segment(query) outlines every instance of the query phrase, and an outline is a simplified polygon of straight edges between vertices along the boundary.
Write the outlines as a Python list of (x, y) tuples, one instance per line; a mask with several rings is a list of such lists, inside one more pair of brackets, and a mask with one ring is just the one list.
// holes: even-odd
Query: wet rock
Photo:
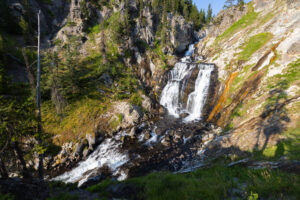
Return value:
[(159, 114), (161, 115), (165, 115), (163, 114), (167, 113), (166, 109), (162, 106), (160, 104), (159, 109)]
[(135, 138), (136, 137), (136, 133), (137, 129), (138, 128), (134, 127), (130, 130), (129, 135), (131, 138)]
[(186, 113), (181, 113), (180, 116), (180, 118), (184, 118), (188, 116), (190, 114)]
[(202, 137), (202, 141), (205, 142), (206, 141), (213, 140), (215, 136), (213, 133), (208, 133), (210, 134), (207, 134)]
[(166, 146), (170, 146), (170, 141), (171, 141), (169, 136), (165, 136), (161, 142), (162, 145)]
[(87, 144), (86, 144), (85, 140), (81, 139), (79, 143), (77, 144), (74, 154), (75, 157), (81, 157), (84, 149), (85, 148)]
[(150, 139), (151, 135), (149, 130), (147, 131), (146, 131), (144, 135), (144, 139), (146, 140)]
[(176, 131), (173, 137), (173, 141), (176, 143), (180, 142), (182, 140), (182, 136), (181, 133), (177, 132)]

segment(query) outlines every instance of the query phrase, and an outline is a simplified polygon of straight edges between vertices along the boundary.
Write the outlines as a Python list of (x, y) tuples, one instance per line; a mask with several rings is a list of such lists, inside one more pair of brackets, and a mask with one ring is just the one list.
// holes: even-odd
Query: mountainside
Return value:
[[(282, 156), (284, 155), (293, 159), (298, 148), (299, 138), (299, 91), (299, 77), (300, 31), (299, 26), (300, 22), (299, 1), (253, 1), (248, 6), (247, 11), (230, 10), (215, 17), (218, 24), (207, 29), (207, 37), (198, 44), (198, 53), (204, 56), (206, 62), (214, 62), (218, 67), (219, 91), (215, 99), (214, 106), (208, 120), (226, 129), (230, 134), (226, 135), (220, 144), (224, 149), (233, 147), (243, 151), (256, 149), (261, 151), (264, 156), (271, 157), (277, 147), (271, 147), (283, 139), (287, 139), (283, 144), (286, 149)], [(231, 15), (240, 16), (233, 24), (227, 22)]]
[[(2, 0), (0, 6), (0, 198), (7, 199), (182, 199), (300, 199), (300, 114), (300, 0), (254, 0), (246, 4), (242, 1), (223, 10), (216, 16), (211, 17), (211, 11), (198, 10), (191, 0)], [(41, 24), (41, 128), (36, 106), (36, 75), (37, 14), (40, 10)], [(45, 181), (38, 180), (41, 176), (41, 166), (45, 176)]]

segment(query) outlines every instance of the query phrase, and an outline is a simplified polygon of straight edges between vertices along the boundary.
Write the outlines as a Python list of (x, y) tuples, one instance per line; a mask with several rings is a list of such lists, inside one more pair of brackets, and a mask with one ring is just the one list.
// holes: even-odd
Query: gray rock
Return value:
[(171, 42), (176, 52), (181, 53), (183, 53), (187, 48), (190, 43), (196, 39), (194, 33), (194, 28), (192, 23), (190, 22), (186, 22), (183, 16), (175, 15), (174, 17), (171, 13), (167, 16), (171, 23), (172, 30), (175, 30), (170, 32), (170, 36)]
[(206, 142), (205, 141), (213, 140), (215, 136), (213, 133), (208, 133), (210, 134), (207, 134), (202, 137), (202, 141)]
[(130, 131), (129, 135), (131, 138), (135, 138), (136, 136), (136, 127), (133, 127)]
[(292, 44), (290, 48), (289, 48), (287, 53), (290, 55), (293, 55), (300, 54), (300, 42), (294, 42), (296, 43)]
[(83, 158), (88, 158), (86, 157), (90, 154), (91, 150), (86, 148), (85, 150), (84, 148), (83, 154), (82, 152)]
[(74, 154), (75, 157), (79, 156), (80, 157), (81, 157), (84, 149), (86, 145), (83, 139), (82, 138), (78, 144), (77, 144)]
[(96, 144), (96, 139), (95, 135), (89, 134), (88, 135), (87, 133), (86, 138), (88, 142), (88, 145), (90, 150), (93, 150)]
[(105, 86), (110, 87), (112, 86), (113, 82), (113, 81), (110, 76), (106, 73), (105, 73), (100, 77), (100, 81), (101, 80), (104, 82)]
[(144, 95), (141, 95), (142, 99), (143, 99), (142, 102), (142, 106), (146, 111), (151, 112), (152, 110), (152, 102), (150, 98)]

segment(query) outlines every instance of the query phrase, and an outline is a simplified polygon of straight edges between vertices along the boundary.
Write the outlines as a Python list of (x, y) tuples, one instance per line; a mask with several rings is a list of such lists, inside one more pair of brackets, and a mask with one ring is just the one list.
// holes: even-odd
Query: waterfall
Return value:
[[(188, 116), (183, 119), (184, 122), (188, 122), (196, 120), (200, 120), (202, 112), (209, 90), (210, 80), (211, 74), (214, 69), (214, 65), (210, 64), (198, 64), (193, 62), (191, 57), (194, 51), (194, 44), (190, 45), (188, 50), (185, 54), (185, 57), (180, 60), (170, 72), (169, 79), (167, 84), (164, 88), (161, 95), (160, 104), (167, 109), (169, 114), (175, 116), (173, 117), (179, 118), (181, 114), (187, 114)], [(187, 102), (184, 102), (184, 95), (187, 88), (187, 84), (192, 74), (195, 69), (199, 70), (197, 78), (194, 87), (194, 91), (188, 94)]]

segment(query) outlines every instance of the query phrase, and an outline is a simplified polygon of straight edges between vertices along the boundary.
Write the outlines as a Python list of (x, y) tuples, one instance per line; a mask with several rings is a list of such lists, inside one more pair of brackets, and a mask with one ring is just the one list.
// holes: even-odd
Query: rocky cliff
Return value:
[[(299, 26), (300, 22), (299, 1), (278, 1), (256, 0), (243, 7), (233, 7), (219, 13), (215, 18), (216, 22), (205, 30), (207, 37), (198, 44), (198, 54), (203, 56), (206, 62), (214, 62), (218, 68), (218, 88), (217, 97), (214, 101), (208, 120), (224, 128), (224, 132), (229, 133), (211, 146), (213, 150), (215, 144), (220, 149), (226, 151), (231, 149), (238, 152), (258, 150), (266, 151), (267, 147), (272, 148), (282, 141), (289, 141), (291, 137), (296, 137), (299, 142), (299, 136), (294, 136), (299, 132), (299, 101), (300, 89), (299, 85), (300, 31)], [(284, 155), (291, 155), (289, 151)]]

